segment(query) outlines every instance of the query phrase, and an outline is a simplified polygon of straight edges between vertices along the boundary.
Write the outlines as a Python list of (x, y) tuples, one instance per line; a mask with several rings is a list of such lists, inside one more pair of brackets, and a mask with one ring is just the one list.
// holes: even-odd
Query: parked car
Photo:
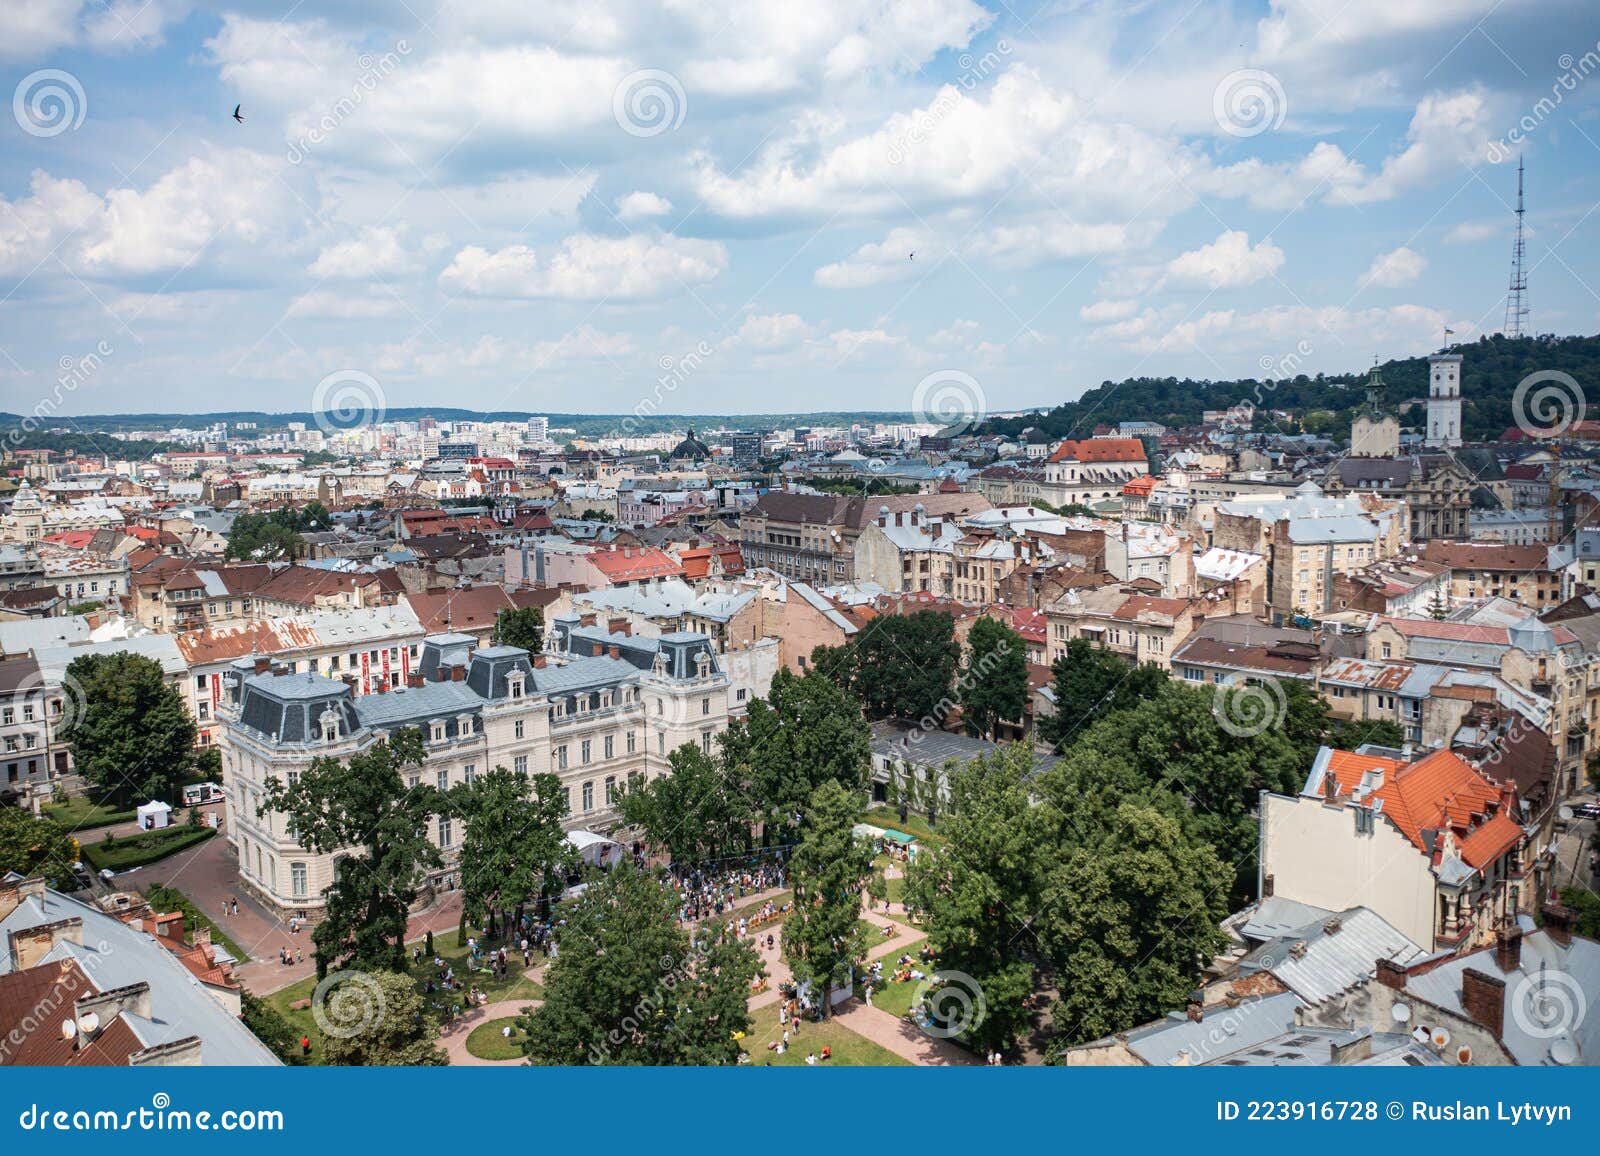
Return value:
[(1600, 801), (1590, 801), (1578, 805), (1573, 808), (1573, 812), (1576, 817), (1587, 819), (1600, 819)]

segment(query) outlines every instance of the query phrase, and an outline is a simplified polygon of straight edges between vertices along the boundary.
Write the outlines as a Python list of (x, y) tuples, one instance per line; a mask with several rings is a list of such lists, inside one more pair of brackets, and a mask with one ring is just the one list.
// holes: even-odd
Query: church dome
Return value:
[(675, 460), (679, 459), (700, 461), (711, 457), (711, 451), (696, 435), (695, 430), (691, 427), (686, 438), (677, 445), (672, 451), (670, 457)]

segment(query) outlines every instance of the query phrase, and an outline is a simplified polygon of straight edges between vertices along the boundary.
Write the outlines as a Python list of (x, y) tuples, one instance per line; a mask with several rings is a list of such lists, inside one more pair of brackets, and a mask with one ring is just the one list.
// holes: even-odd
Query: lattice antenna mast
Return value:
[(1516, 338), (1524, 335), (1524, 320), (1530, 312), (1526, 303), (1527, 280), (1525, 266), (1523, 175), (1523, 162), (1519, 155), (1516, 221), (1511, 272), (1503, 330), (1506, 336)]

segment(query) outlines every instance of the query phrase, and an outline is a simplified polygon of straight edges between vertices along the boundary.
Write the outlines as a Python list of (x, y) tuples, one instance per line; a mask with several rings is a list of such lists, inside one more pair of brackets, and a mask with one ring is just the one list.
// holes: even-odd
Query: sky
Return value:
[(942, 418), (1057, 404), (1107, 380), (1159, 375), (1213, 378), (1351, 371), (1503, 327), (1519, 154), (1527, 162), (1529, 328), (1565, 334), (1600, 330), (1600, 11), (1591, 0), (1274, 0), (1270, 3), (785, 0), (346, 0), (202, 5), (176, 0), (7, 0), (0, 83), (14, 97), (0, 134), (0, 411), (65, 414), (309, 409), (357, 381), (374, 408), (431, 405), (557, 413), (706, 413), (895, 410)]

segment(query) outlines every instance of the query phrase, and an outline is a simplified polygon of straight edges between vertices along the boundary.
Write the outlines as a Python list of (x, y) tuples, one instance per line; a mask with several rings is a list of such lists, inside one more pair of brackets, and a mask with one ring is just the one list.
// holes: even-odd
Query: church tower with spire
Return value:
[(1429, 360), (1429, 392), (1427, 406), (1427, 426), (1424, 446), (1436, 449), (1456, 448), (1463, 444), (1461, 432), (1461, 403), (1460, 380), (1463, 356), (1445, 349), (1432, 355)]
[(1383, 403), (1386, 390), (1376, 359), (1365, 387), (1367, 405), (1365, 409), (1352, 424), (1351, 457), (1390, 458), (1398, 456), (1400, 427), (1397, 417), (1383, 413)]

